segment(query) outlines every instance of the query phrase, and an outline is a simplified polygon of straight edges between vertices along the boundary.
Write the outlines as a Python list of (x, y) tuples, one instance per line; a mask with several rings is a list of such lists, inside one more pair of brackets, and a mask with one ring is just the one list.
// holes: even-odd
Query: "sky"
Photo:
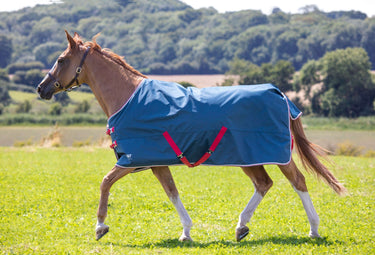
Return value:
[[(326, 12), (333, 11), (345, 11), (354, 10), (364, 12), (370, 17), (375, 15), (375, 0), (369, 0), (341, 1), (323, 0), (268, 0), (260, 0), (256, 1), (252, 0), (181, 0), (196, 9), (204, 7), (213, 7), (217, 10), (222, 13), (229, 11), (236, 11), (248, 9), (256, 10), (260, 10), (265, 14), (270, 14), (273, 8), (276, 7), (287, 13), (298, 13), (300, 8), (309, 5), (316, 5), (321, 10)], [(27, 7), (32, 7), (38, 4), (46, 4), (57, 1), (59, 0), (9, 0), (1, 2), (0, 6), (0, 11), (12, 11)]]

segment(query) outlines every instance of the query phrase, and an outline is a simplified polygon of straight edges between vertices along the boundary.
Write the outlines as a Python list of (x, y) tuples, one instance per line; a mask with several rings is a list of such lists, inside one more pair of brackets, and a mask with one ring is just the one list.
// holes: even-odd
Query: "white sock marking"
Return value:
[(241, 213), (239, 217), (239, 221), (237, 227), (238, 228), (242, 226), (245, 226), (250, 220), (255, 210), (263, 198), (263, 196), (259, 193), (256, 190), (249, 202), (245, 208)]
[(170, 199), (171, 201), (174, 205), (179, 215), (181, 223), (182, 223), (183, 227), (183, 234), (188, 237), (190, 236), (190, 228), (193, 226), (192, 221), (185, 208), (179, 196), (173, 198), (171, 197)]
[(301, 200), (307, 215), (310, 225), (310, 235), (313, 236), (319, 236), (318, 231), (319, 221), (319, 217), (314, 207), (311, 199), (308, 192), (298, 191), (293, 185), (293, 187), (299, 196)]

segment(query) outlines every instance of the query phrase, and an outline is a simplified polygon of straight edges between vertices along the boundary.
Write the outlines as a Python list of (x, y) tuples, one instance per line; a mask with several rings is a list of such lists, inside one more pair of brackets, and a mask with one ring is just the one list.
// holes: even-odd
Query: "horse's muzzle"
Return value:
[(39, 95), (42, 99), (49, 100), (51, 99), (54, 93), (54, 89), (46, 89), (50, 87), (51, 86), (45, 86), (41, 87), (42, 83), (37, 86), (37, 91)]
[(41, 98), (47, 100), (51, 99), (53, 95), (55, 92), (55, 88), (50, 78), (49, 78), (47, 74), (45, 77), (40, 83), (37, 87), (36, 89)]

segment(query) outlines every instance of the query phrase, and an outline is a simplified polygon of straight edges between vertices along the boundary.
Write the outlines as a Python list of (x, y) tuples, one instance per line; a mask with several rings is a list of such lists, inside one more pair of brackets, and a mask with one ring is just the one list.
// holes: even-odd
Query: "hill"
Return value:
[(375, 63), (375, 18), (369, 18), (363, 13), (354, 11), (324, 13), (314, 6), (306, 7), (304, 14), (287, 14), (276, 7), (271, 15), (266, 15), (259, 11), (251, 10), (223, 13), (219, 13), (213, 8), (194, 9), (178, 0), (161, 0), (157, 1), (145, 0), (109, 0), (105, 1), (97, 0), (82, 1), (64, 0), (59, 3), (28, 8), (8, 13), (0, 13), (0, 69), (18, 62), (40, 61), (46, 69), (51, 67), (57, 56), (66, 46), (65, 36), (63, 30), (80, 33), (86, 40), (98, 33), (102, 34), (97, 40), (103, 47), (110, 48), (115, 52), (126, 57), (127, 61), (136, 68), (147, 74), (207, 74), (224, 73), (229, 69), (228, 64), (235, 57), (247, 60), (259, 65), (280, 60), (289, 60), (298, 71), (308, 60), (321, 58), (326, 52), (349, 47), (361, 47), (366, 50), (374, 69)]

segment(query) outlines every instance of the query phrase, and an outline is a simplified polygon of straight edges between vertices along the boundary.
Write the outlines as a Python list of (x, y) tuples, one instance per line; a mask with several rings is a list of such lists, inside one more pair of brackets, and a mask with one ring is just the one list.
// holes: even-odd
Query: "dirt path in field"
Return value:
[[(217, 75), (148, 75), (148, 78), (153, 79), (165, 81), (176, 82), (188, 82), (199, 88), (218, 86), (220, 86), (225, 80), (228, 76), (223, 74), (219, 74)], [(238, 81), (239, 77), (237, 76), (230, 76), (230, 77), (234, 79), (235, 81), (234, 85), (238, 85)]]

